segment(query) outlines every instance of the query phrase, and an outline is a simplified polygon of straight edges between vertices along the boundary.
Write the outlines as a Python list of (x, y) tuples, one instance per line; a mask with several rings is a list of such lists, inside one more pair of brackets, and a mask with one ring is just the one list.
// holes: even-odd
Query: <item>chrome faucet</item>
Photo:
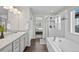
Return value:
[(54, 36), (54, 40), (53, 41), (57, 40), (56, 39), (56, 36)]

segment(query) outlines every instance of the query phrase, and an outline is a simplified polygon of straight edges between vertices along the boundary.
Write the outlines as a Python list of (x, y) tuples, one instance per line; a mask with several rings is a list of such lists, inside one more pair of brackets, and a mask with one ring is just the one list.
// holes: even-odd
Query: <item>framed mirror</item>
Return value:
[(8, 14), (8, 10), (6, 10), (2, 7), (4, 6), (0, 6), (0, 25), (4, 27), (5, 31), (7, 31), (7, 26)]

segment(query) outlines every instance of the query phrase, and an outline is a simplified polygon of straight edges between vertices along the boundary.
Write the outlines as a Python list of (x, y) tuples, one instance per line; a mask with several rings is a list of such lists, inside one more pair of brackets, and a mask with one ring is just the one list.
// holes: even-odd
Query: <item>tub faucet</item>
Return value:
[(54, 40), (53, 41), (57, 40), (56, 39), (56, 36), (54, 36)]

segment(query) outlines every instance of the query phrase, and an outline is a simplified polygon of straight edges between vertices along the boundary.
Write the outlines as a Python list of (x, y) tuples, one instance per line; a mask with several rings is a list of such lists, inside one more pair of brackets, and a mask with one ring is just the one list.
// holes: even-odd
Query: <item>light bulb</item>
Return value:
[(20, 10), (19, 12), (18, 10), (18, 14), (21, 14)]
[(10, 6), (9, 9), (10, 12), (14, 12), (14, 10), (13, 6)]
[(17, 12), (18, 11), (15, 7), (14, 11)]
[(19, 13), (18, 12), (18, 11), (15, 7), (13, 10), (14, 15), (15, 14)]

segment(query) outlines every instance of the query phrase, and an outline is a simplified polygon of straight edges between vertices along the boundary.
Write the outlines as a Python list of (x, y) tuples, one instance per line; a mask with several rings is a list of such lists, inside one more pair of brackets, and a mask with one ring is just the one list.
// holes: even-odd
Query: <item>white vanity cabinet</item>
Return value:
[(25, 47), (29, 45), (29, 40), (28, 33), (26, 33), (24, 38), (25, 42), (24, 40), (24, 45)]
[(13, 44), (13, 52), (19, 52), (20, 51), (19, 47), (20, 49), (19, 39), (18, 39), (14, 41)]
[(12, 52), (12, 43), (8, 45), (7, 46), (0, 50), (0, 52)]
[(20, 38), (20, 52), (23, 52), (24, 48), (25, 48), (24, 43), (25, 39), (24, 41), (24, 36)]
[(29, 45), (29, 41), (27, 37), (24, 38), (25, 42), (24, 40), (24, 45), (25, 47)]
[(27, 47), (29, 43), (28, 34), (29, 33), (26, 33), (20, 37), (20, 52), (24, 52), (23, 51), (26, 47), (26, 45)]
[[(0, 40), (0, 52), (24, 52), (22, 51), (26, 48), (25, 47), (29, 45), (29, 41), (28, 37), (29, 39), (28, 33), (24, 32), (21, 32), (13, 34), (8, 37), (4, 38), (5, 39)], [(7, 38), (7, 39), (6, 40), (6, 38)]]

